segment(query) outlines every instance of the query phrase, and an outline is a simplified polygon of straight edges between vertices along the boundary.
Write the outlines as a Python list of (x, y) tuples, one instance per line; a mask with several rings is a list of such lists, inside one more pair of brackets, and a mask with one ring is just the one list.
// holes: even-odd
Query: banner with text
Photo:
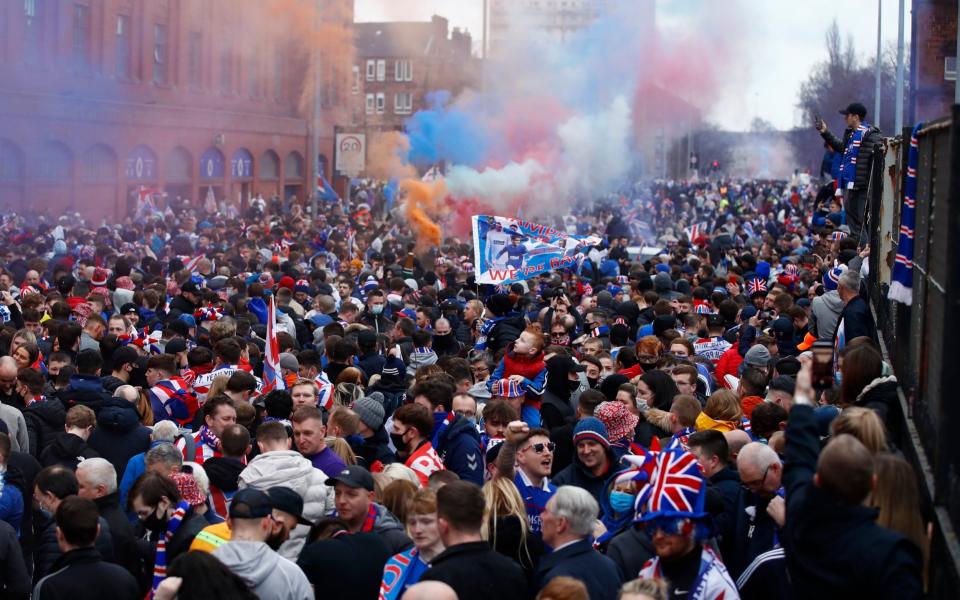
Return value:
[(573, 236), (551, 227), (515, 218), (480, 215), (473, 215), (472, 220), (476, 274), (476, 282), (482, 284), (507, 284), (535, 277), (541, 273), (566, 268), (576, 267), (583, 257), (581, 253), (590, 247), (602, 243), (601, 238), (596, 236)]

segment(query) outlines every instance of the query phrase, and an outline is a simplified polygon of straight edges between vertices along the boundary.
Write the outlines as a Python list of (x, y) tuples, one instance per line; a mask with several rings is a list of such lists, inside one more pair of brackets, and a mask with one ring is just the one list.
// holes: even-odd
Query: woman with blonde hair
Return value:
[(621, 588), (619, 594), (619, 600), (668, 600), (668, 585), (665, 579), (635, 579), (624, 584)]
[(330, 448), (347, 466), (354, 465), (358, 462), (356, 456), (349, 444), (345, 439), (338, 437), (325, 437), (325, 445)]
[(843, 410), (831, 423), (830, 427), (831, 435), (835, 437), (844, 433), (852, 435), (863, 443), (871, 453), (875, 455), (887, 450), (886, 432), (882, 421), (874, 410), (860, 407), (850, 407)]
[(225, 394), (230, 375), (221, 375), (219, 376), (215, 377), (209, 387), (206, 397), (208, 398), (212, 398), (218, 395)]
[(697, 431), (714, 430), (724, 433), (740, 428), (743, 416), (742, 409), (736, 393), (727, 389), (721, 389), (710, 395), (705, 407), (696, 420), (696, 427)]
[(496, 477), (485, 483), (482, 489), (486, 509), (486, 513), (481, 532), (482, 537), (491, 545), (495, 551), (516, 561), (529, 575), (535, 569), (544, 550), (543, 543), (540, 537), (532, 534), (529, 529), (525, 504), (515, 485), (511, 480), (500, 477)]
[[(923, 557), (923, 575), (925, 591), (927, 586), (930, 549), (930, 536), (921, 516), (917, 481), (914, 469), (904, 458), (882, 451), (875, 457), (874, 468), (876, 479), (876, 486), (867, 501), (868, 505), (879, 509), (877, 524), (901, 534), (916, 545)], [(853, 409), (846, 409), (844, 414)]]

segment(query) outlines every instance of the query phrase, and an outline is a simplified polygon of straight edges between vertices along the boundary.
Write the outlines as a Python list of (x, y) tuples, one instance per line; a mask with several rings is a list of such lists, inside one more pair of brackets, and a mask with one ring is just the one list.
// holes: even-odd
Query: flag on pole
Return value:
[(264, 356), (263, 377), (263, 382), (262, 395), (274, 390), (281, 390), (285, 389), (285, 384), (280, 374), (279, 353), (279, 348), (276, 333), (276, 329), (275, 298), (271, 295), (269, 309), (269, 316), (267, 320), (267, 325), (266, 344)]

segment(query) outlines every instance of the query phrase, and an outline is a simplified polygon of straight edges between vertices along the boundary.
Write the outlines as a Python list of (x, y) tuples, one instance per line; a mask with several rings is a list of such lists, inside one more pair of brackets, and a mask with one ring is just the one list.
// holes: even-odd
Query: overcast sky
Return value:
[[(743, 53), (742, 65), (731, 66), (742, 70), (741, 83), (724, 90), (707, 115), (710, 120), (727, 129), (745, 130), (755, 116), (760, 116), (780, 128), (789, 128), (799, 124), (799, 114), (795, 107), (800, 85), (807, 77), (813, 65), (825, 57), (823, 47), (824, 33), (835, 18), (844, 36), (851, 35), (859, 58), (875, 55), (877, 39), (877, 0), (807, 0), (803, 2), (788, 2), (784, 0), (740, 0), (733, 3), (742, 14), (743, 29), (735, 34), (745, 36), (745, 45), (750, 51)], [(481, 38), (483, 0), (355, 0), (356, 20), (363, 21), (403, 20), (428, 20), (434, 13), (448, 18), (452, 26), (468, 29), (477, 41)], [(664, 28), (681, 27), (685, 17), (707, 0), (656, 0), (658, 23)], [(896, 45), (898, 0), (881, 0), (883, 13), (883, 46)], [(906, 2), (905, 33), (908, 50), (910, 31), (910, 2)]]

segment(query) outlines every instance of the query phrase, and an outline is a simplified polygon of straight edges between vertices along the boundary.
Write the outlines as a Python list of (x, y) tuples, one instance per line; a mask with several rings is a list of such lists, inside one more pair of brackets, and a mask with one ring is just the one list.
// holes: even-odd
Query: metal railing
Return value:
[(869, 292), (884, 353), (901, 385), (901, 402), (904, 435), (894, 442), (915, 467), (920, 481), (924, 517), (934, 524), (930, 566), (930, 593), (932, 598), (956, 598), (960, 583), (960, 545), (955, 534), (960, 520), (960, 400), (954, 396), (960, 363), (960, 180), (960, 104), (952, 115), (928, 124), (919, 131), (913, 267), (913, 298), (911, 306), (887, 300), (900, 228), (900, 218), (911, 131), (906, 128), (899, 137), (887, 141), (886, 152), (874, 153), (870, 226)]

